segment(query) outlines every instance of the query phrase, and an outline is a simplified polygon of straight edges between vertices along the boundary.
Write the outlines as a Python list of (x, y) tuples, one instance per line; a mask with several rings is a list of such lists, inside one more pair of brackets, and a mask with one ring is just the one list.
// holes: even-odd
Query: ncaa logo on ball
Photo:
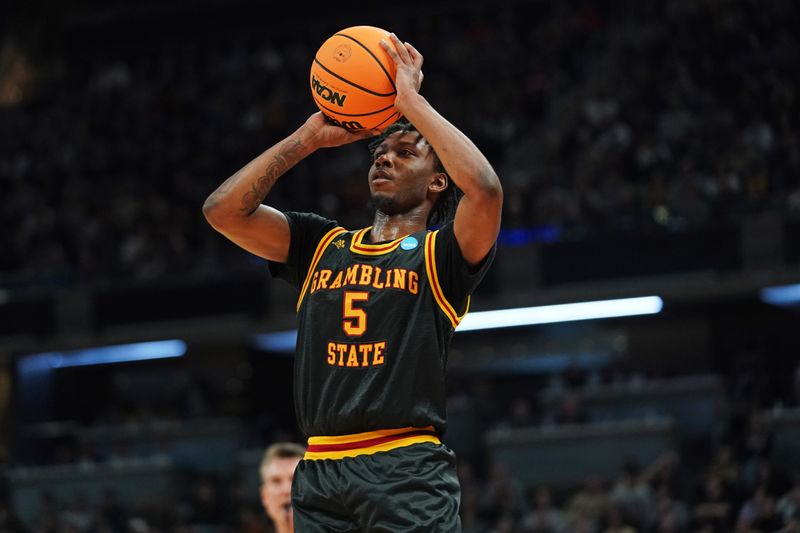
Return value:
[(346, 94), (342, 94), (327, 86), (323, 81), (319, 80), (314, 76), (312, 74), (311, 83), (311, 88), (319, 97), (328, 102), (338, 105), (339, 107), (343, 107), (347, 96)]
[(333, 59), (338, 62), (343, 63), (347, 61), (351, 57), (352, 53), (351, 47), (347, 44), (341, 44), (335, 48), (333, 55)]

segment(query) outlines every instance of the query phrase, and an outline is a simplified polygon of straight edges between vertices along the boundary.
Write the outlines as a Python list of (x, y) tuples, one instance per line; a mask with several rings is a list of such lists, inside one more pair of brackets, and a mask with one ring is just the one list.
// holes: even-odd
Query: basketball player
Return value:
[[(419, 95), (423, 58), (415, 48), (393, 36), (382, 45), (397, 66), (395, 106), (410, 123), (393, 125), (371, 144), (372, 162), (367, 178), (375, 211), (373, 226), (352, 231), (317, 215), (278, 211), (261, 203), (279, 176), (318, 148), (338, 146), (365, 137), (328, 124), (320, 113), (311, 116), (295, 133), (251, 161), (210, 195), (203, 210), (211, 225), (241, 247), (269, 260), (272, 274), (298, 286), (298, 337), (295, 365), (295, 408), (300, 427), (309, 437), (307, 450), (294, 475), (292, 498), (298, 532), (459, 532), (459, 489), (453, 453), (439, 441), (446, 420), (444, 376), (449, 342), (456, 326), (469, 308), (469, 296), (484, 275), (494, 255), (502, 208), (502, 189), (494, 170), (478, 148)], [(456, 185), (464, 192), (458, 201)]]
[(305, 449), (298, 444), (286, 442), (280, 442), (271, 445), (266, 450), (259, 468), (261, 480), (260, 493), (261, 501), (266, 513), (273, 522), (276, 533), (294, 533), (293, 514), (291, 506), (291, 487), (294, 474), (297, 465), (303, 457)]

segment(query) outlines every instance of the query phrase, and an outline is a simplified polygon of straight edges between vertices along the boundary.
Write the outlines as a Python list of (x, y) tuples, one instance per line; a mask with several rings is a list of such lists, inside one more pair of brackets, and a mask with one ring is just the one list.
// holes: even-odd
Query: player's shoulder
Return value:
[(337, 221), (319, 215), (311, 212), (288, 211), (283, 213), (287, 219), (290, 229), (292, 241), (298, 244), (314, 247), (338, 234), (344, 233), (345, 230), (338, 225)]
[(340, 230), (342, 229), (336, 220), (331, 219), (312, 212), (306, 212), (288, 211), (283, 213), (285, 215), (293, 234), (301, 234), (319, 236), (326, 234), (335, 229)]
[(282, 213), (293, 223), (309, 226), (338, 226), (338, 221), (324, 217), (316, 213), (310, 212), (286, 211)]

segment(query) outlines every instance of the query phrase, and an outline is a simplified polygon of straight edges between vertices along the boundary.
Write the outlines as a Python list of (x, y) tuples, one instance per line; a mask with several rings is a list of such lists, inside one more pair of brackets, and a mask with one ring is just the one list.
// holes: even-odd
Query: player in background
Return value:
[(305, 448), (298, 444), (287, 442), (279, 442), (271, 445), (267, 448), (260, 464), (259, 471), (261, 480), (260, 493), (261, 502), (267, 515), (273, 522), (276, 533), (294, 533), (293, 514), (291, 504), (291, 487), (294, 474), (297, 465), (304, 456)]
[[(251, 161), (210, 195), (203, 208), (208, 223), (241, 247), (269, 260), (273, 275), (287, 280), (299, 289), (297, 346), (295, 364), (295, 409), (300, 428), (310, 438), (307, 450), (295, 473), (292, 496), (298, 532), (351, 532), (460, 531), (458, 512), (460, 492), (453, 453), (439, 440), (446, 423), (444, 379), (450, 338), (469, 306), (469, 298), (492, 261), (501, 218), (502, 188), (494, 170), (475, 144), (436, 111), (418, 91), (422, 81), (422, 54), (393, 35), (382, 45), (397, 66), (395, 106), (411, 125), (392, 126), (372, 146), (372, 163), (367, 177), (375, 212), (373, 226), (350, 232), (331, 221), (310, 213), (284, 213), (261, 204), (277, 179), (314, 150), (351, 143), (375, 132), (354, 134), (328, 124), (320, 113), (314, 114), (294, 133)], [(454, 184), (464, 192), (457, 201)]]

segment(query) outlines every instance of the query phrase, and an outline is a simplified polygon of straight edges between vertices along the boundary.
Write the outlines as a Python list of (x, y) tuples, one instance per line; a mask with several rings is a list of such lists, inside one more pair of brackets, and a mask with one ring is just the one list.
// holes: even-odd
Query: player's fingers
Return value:
[(414, 65), (420, 68), (424, 62), (424, 58), (420, 52), (412, 45), (406, 41), (405, 46), (408, 51)]
[(390, 33), (390, 39), (403, 63), (412, 63), (408, 50), (394, 33)]
[(397, 66), (402, 62), (401, 61), (400, 57), (394, 47), (385, 40), (380, 40), (380, 44), (384, 49)]
[(381, 131), (376, 129), (372, 129), (370, 130), (366, 130), (358, 132), (352, 132), (353, 134), (358, 136), (361, 139), (366, 139), (374, 137), (378, 135), (380, 135)]

